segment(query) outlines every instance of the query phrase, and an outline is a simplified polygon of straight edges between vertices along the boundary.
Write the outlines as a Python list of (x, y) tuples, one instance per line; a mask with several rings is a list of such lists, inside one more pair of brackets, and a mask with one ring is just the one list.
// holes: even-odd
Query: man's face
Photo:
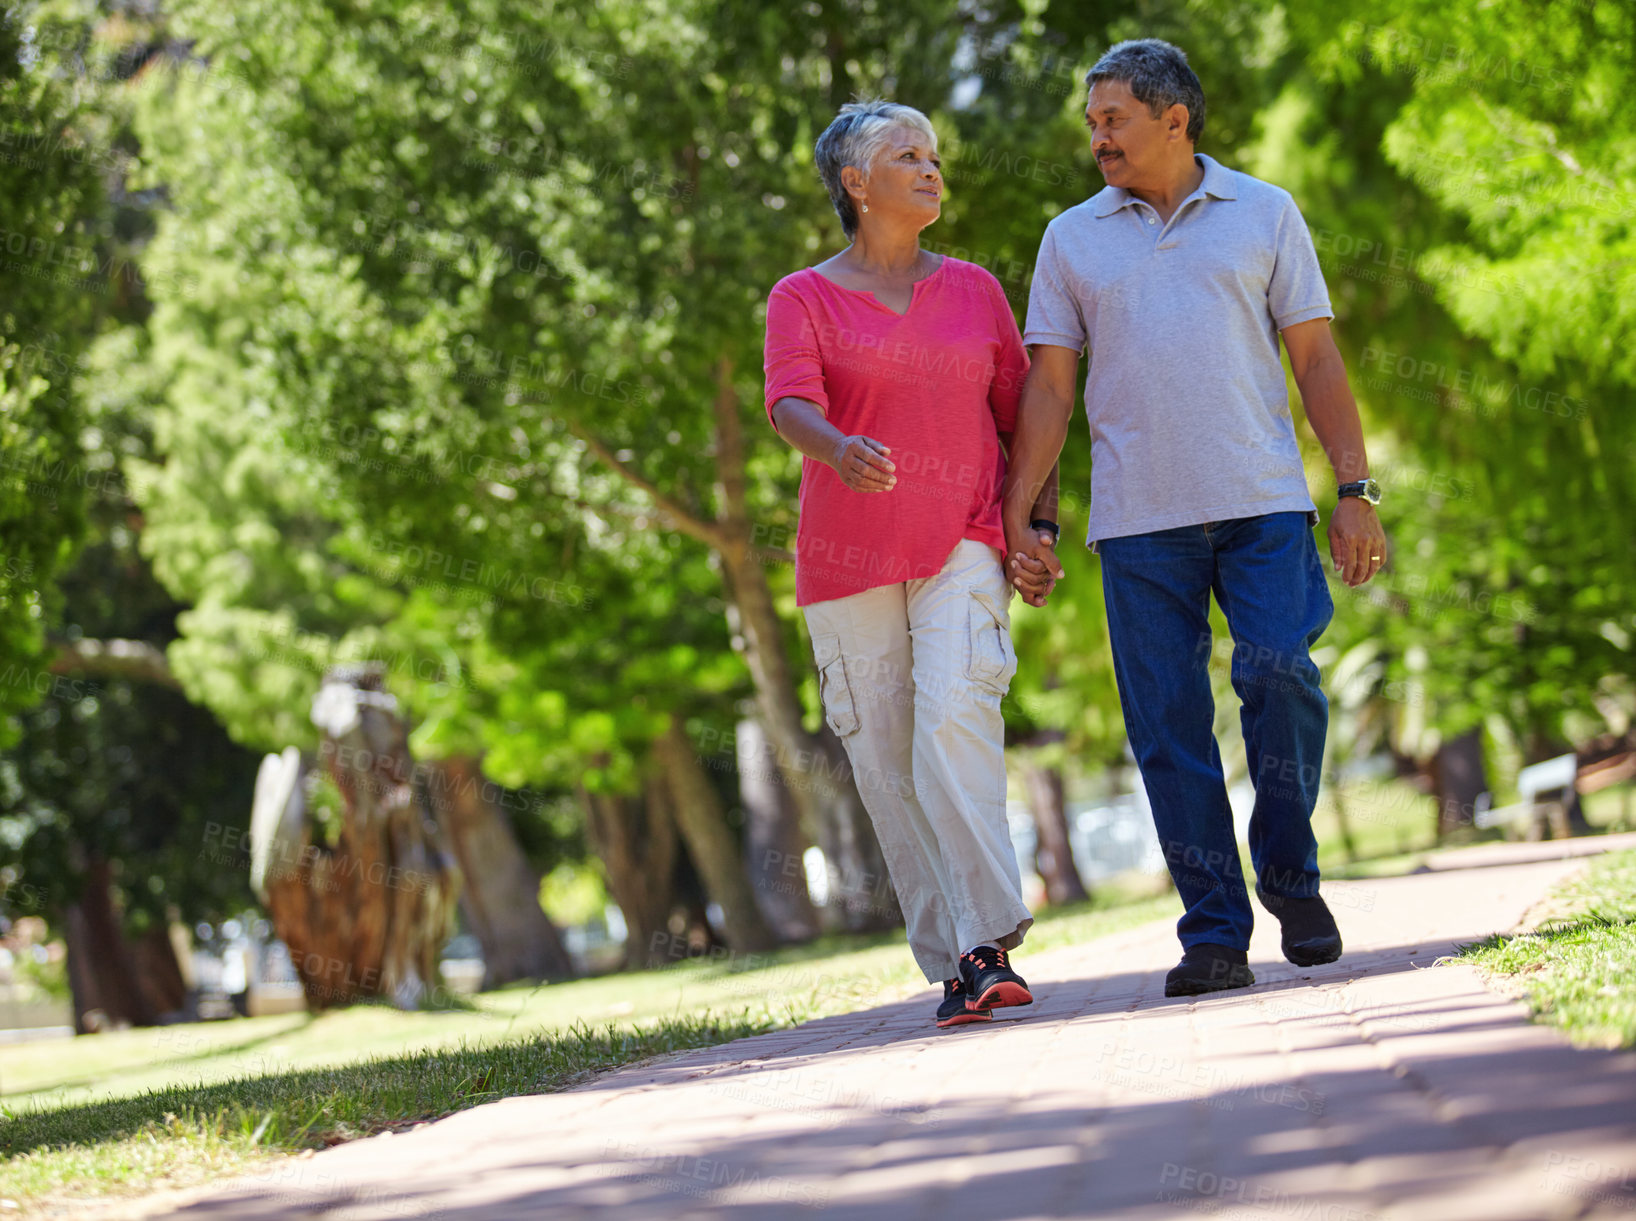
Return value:
[(1127, 83), (1103, 80), (1091, 85), (1085, 115), (1091, 135), (1093, 156), (1108, 185), (1130, 189), (1157, 184), (1176, 149), (1174, 115), (1185, 114), (1185, 108), (1173, 107), (1157, 119), (1134, 95)]

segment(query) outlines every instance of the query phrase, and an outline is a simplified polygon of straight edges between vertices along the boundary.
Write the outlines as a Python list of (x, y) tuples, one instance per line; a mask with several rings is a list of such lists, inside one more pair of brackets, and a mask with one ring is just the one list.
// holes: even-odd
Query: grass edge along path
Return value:
[[(839, 1012), (857, 1011), (900, 999), (926, 987), (902, 943), (900, 968), (883, 974), (876, 964), (882, 939), (879, 935), (822, 955), (805, 945), (757, 957), (752, 971), (724, 970), (705, 960), (618, 977), (637, 989), (650, 980), (782, 972), (789, 979), (793, 967), (821, 969), (822, 991), (754, 1007), (721, 1003), (727, 998), (706, 991), (702, 1007), (636, 1023), (586, 1024), (398, 1055), (362, 1055), (353, 1063), (241, 1077), (204, 1084), (183, 1082), (133, 1096), (62, 1105), (0, 1108), (0, 1215), (22, 1217), (95, 1201), (108, 1203), (248, 1172), (261, 1163), (379, 1133), (405, 1129), (504, 1097), (561, 1090), (612, 1070), (660, 1055), (724, 1043)], [(1163, 895), (1043, 910), (1027, 940), (1031, 952), (1072, 944), (1174, 914), (1175, 896)]]
[(400, 1130), (504, 1097), (560, 1090), (604, 1072), (670, 1052), (708, 1046), (764, 1032), (774, 1024), (770, 1019), (724, 1019), (707, 1014), (672, 1018), (642, 1029), (579, 1027), (552, 1035), (364, 1060), (355, 1064), (151, 1091), (141, 1096), (17, 1114), (7, 1110), (0, 1128), (0, 1151), (6, 1155), (0, 1185), (10, 1215), (28, 1215), (33, 1208), (189, 1186), (246, 1170), (259, 1162), (382, 1132)]
[(1535, 1020), (1555, 1025), (1577, 1046), (1608, 1048), (1636, 1048), (1636, 850), (1600, 855), (1553, 891), (1538, 927), (1520, 934), (1497, 934), (1465, 947), (1449, 961), (1472, 965), (1527, 1001)]

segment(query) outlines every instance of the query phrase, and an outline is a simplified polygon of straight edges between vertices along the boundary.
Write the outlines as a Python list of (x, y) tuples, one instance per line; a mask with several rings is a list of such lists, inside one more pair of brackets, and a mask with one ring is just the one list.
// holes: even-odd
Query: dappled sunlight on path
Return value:
[[(1278, 958), (1276, 924), (1263, 916), (1251, 955), (1257, 986), (1207, 999), (1164, 999), (1163, 976), (1179, 954), (1168, 921), (1020, 960), (1039, 1001), (992, 1024), (938, 1032), (930, 1023), (935, 994), (626, 1069), (567, 1093), (506, 1099), (417, 1130), (287, 1161), (174, 1212), (183, 1218), (376, 1217), (868, 1217), (1173, 1216), (1182, 1211), (1260, 1218), (1636, 1216), (1636, 1054), (1575, 1050), (1552, 1030), (1528, 1024), (1523, 1006), (1488, 991), (1470, 967), (1432, 965), (1459, 945), (1512, 927), (1576, 862), (1537, 859), (1542, 844), (1478, 850), (1483, 868), (1439, 868), (1405, 877), (1325, 884), (1349, 948), (1340, 963), (1299, 971)], [(1575, 847), (1632, 847), (1636, 835), (1576, 843)]]

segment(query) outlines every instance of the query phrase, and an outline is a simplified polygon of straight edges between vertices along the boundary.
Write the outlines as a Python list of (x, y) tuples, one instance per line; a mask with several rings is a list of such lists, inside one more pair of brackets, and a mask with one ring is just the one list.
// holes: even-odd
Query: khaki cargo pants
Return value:
[(1019, 868), (1007, 826), (1001, 700), (1016, 669), (1007, 606), (1011, 593), (997, 550), (974, 540), (960, 540), (938, 574), (804, 607), (815, 653), (826, 720), (844, 744), (906, 919), (909, 946), (929, 983), (956, 977), (961, 952), (985, 940), (1009, 949), (1020, 944), (1033, 919), (1022, 899)]

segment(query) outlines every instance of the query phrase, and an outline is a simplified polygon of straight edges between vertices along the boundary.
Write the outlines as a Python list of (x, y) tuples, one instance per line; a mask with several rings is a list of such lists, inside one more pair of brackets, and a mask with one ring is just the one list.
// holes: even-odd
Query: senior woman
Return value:
[[(774, 428), (803, 455), (795, 587), (812, 638), (826, 719), (843, 743), (905, 914), (909, 944), (928, 982), (945, 984), (938, 1026), (989, 1021), (994, 1007), (1031, 1004), (1032, 995), (1007, 958), (1032, 924), (1007, 826), (1001, 699), (1016, 668), (1007, 605), (1013, 584), (1035, 605), (1050, 591), (1050, 575), (1033, 560), (1015, 562), (1007, 583), (1000, 497), (1009, 440), (1028, 363), (1013, 314), (998, 281), (979, 266), (922, 250), (918, 235), (939, 217), (943, 186), (935, 133), (925, 115), (908, 106), (876, 101), (847, 104), (816, 142), (816, 162), (851, 245), (838, 255), (780, 280), (768, 297), (765, 401)], [(1055, 469), (1038, 500), (1035, 516), (1054, 542)]]

